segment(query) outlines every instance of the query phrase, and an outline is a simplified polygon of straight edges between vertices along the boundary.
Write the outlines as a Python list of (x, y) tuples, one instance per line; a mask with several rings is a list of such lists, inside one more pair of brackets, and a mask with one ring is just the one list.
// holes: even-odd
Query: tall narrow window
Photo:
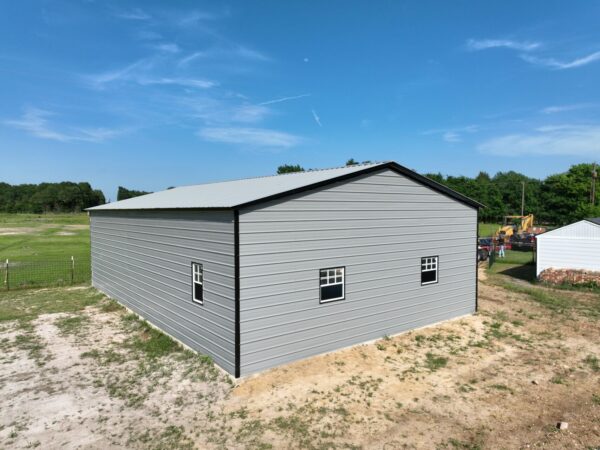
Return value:
[(192, 291), (193, 295), (193, 301), (203, 305), (203, 268), (202, 264), (192, 262), (192, 281), (193, 287)]
[(339, 267), (337, 268), (320, 269), (320, 299), (321, 303), (337, 300), (340, 300), (344, 299), (345, 291), (345, 267)]
[(438, 256), (422, 257), (421, 260), (421, 284), (424, 285), (430, 284), (437, 283), (438, 279)]

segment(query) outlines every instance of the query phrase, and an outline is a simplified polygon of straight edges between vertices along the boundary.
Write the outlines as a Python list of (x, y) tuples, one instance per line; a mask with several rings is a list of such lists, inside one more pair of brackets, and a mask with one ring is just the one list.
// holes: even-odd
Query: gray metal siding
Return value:
[[(234, 236), (233, 211), (204, 212), (195, 211), (92, 211), (91, 216), (92, 272), (93, 285), (139, 314), (151, 323), (195, 350), (211, 356), (215, 362), (229, 372), (234, 374), (235, 364), (235, 331)], [(203, 263), (204, 279), (204, 305), (192, 302), (191, 262)]]
[[(476, 210), (386, 168), (381, 171), (240, 211), (240, 308), (241, 374), (245, 375), (288, 362), (462, 315), (475, 312), (477, 214)], [(319, 303), (319, 268), (346, 266), (345, 300), (323, 304)], [(420, 273), (421, 256), (439, 256), (438, 284), (421, 286)]]

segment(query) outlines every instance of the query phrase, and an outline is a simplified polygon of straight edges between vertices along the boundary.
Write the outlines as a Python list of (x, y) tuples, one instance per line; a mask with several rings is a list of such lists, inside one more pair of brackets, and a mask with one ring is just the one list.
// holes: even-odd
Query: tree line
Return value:
[(102, 191), (93, 189), (88, 182), (69, 182), (11, 185), (7, 183), (0, 182), (0, 212), (11, 213), (79, 212), (87, 208), (106, 203)]
[[(537, 223), (562, 225), (589, 217), (600, 217), (600, 195), (596, 195), (592, 202), (592, 185), (597, 182), (596, 192), (600, 191), (600, 183), (597, 179), (596, 165), (584, 163), (571, 166), (566, 172), (551, 175), (542, 180), (529, 177), (515, 171), (499, 172), (492, 176), (483, 171), (473, 178), (464, 176), (445, 176), (439, 173), (424, 174), (429, 178), (471, 198), (485, 205), (479, 214), (480, 220), (487, 222), (501, 222), (506, 215), (521, 215), (522, 205), (524, 214), (535, 214)], [(286, 173), (304, 171), (305, 169), (299, 165), (286, 164), (278, 168), (277, 173)], [(345, 165), (359, 164), (353, 159), (349, 159)]]
[[(515, 171), (499, 172), (492, 176), (482, 171), (474, 178), (463, 176), (445, 176), (439, 173), (425, 174), (431, 179), (478, 201), (486, 206), (479, 213), (480, 220), (487, 222), (499, 222), (507, 215), (520, 215), (522, 205), (524, 214), (533, 213), (536, 217), (536, 222), (557, 225), (567, 224), (588, 217), (600, 217), (600, 193), (592, 200), (592, 186), (597, 180), (596, 165), (584, 163), (571, 166), (566, 172), (551, 175), (542, 180), (529, 177)], [(0, 182), (0, 212), (13, 213), (79, 212), (87, 208), (106, 203), (104, 195), (100, 190), (94, 189), (86, 182), (69, 182), (13, 185)], [(119, 186), (117, 199), (121, 200), (149, 193), (130, 189)], [(303, 167), (297, 164), (286, 164), (278, 167), (278, 174), (306, 171)], [(353, 159), (349, 159), (345, 165), (360, 164)], [(600, 182), (595, 190), (600, 192)]]

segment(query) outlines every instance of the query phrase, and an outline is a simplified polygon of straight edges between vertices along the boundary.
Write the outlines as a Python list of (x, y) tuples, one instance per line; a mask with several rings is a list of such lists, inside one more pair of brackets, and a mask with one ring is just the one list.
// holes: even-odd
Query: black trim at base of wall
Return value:
[(479, 236), (478, 232), (479, 222), (479, 209), (477, 209), (476, 222), (476, 234), (475, 257), (476, 264), (475, 273), (476, 282), (475, 303), (475, 311), (477, 314), (478, 310), (478, 274), (479, 258), (478, 260), (479, 255), (478, 251), (479, 243)]
[(234, 261), (235, 266), (234, 270), (235, 282), (235, 375), (234, 373), (235, 378), (239, 378), (241, 374), (240, 367), (240, 258), (239, 235), (239, 210), (235, 209), (234, 212)]

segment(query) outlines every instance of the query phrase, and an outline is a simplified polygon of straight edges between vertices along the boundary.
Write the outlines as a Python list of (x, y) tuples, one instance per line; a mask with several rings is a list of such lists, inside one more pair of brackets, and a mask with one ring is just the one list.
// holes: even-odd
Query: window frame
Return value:
[[(346, 272), (346, 266), (335, 266), (337, 267), (320, 268), (318, 274), (319, 298), (319, 303), (323, 304), (345, 300), (345, 296), (346, 292), (345, 288)], [(342, 279), (341, 283), (330, 283), (323, 285), (321, 283), (321, 271), (337, 270), (342, 269)], [(342, 288), (342, 296), (329, 299), (322, 299), (322, 287), (327, 286), (333, 286), (341, 284)], [(329, 278), (329, 275), (326, 277)]]
[[(202, 305), (204, 304), (204, 268), (202, 263), (191, 261), (191, 278), (192, 282), (191, 285), (192, 301), (197, 304)], [(201, 286), (202, 298), (197, 300), (196, 295), (195, 288), (197, 284)], [(202, 281), (196, 281), (196, 275), (198, 272)], [(194, 269), (199, 266), (199, 272)]]
[[(421, 276), (421, 286), (424, 286), (433, 284), (437, 284), (439, 281), (439, 255), (433, 255), (429, 256), (421, 257), (421, 268), (420, 272)], [(423, 282), (422, 277), (424, 272), (431, 272), (435, 270), (435, 280), (431, 281)], [(427, 259), (435, 259), (435, 269), (423, 269), (423, 265), (427, 265)]]

